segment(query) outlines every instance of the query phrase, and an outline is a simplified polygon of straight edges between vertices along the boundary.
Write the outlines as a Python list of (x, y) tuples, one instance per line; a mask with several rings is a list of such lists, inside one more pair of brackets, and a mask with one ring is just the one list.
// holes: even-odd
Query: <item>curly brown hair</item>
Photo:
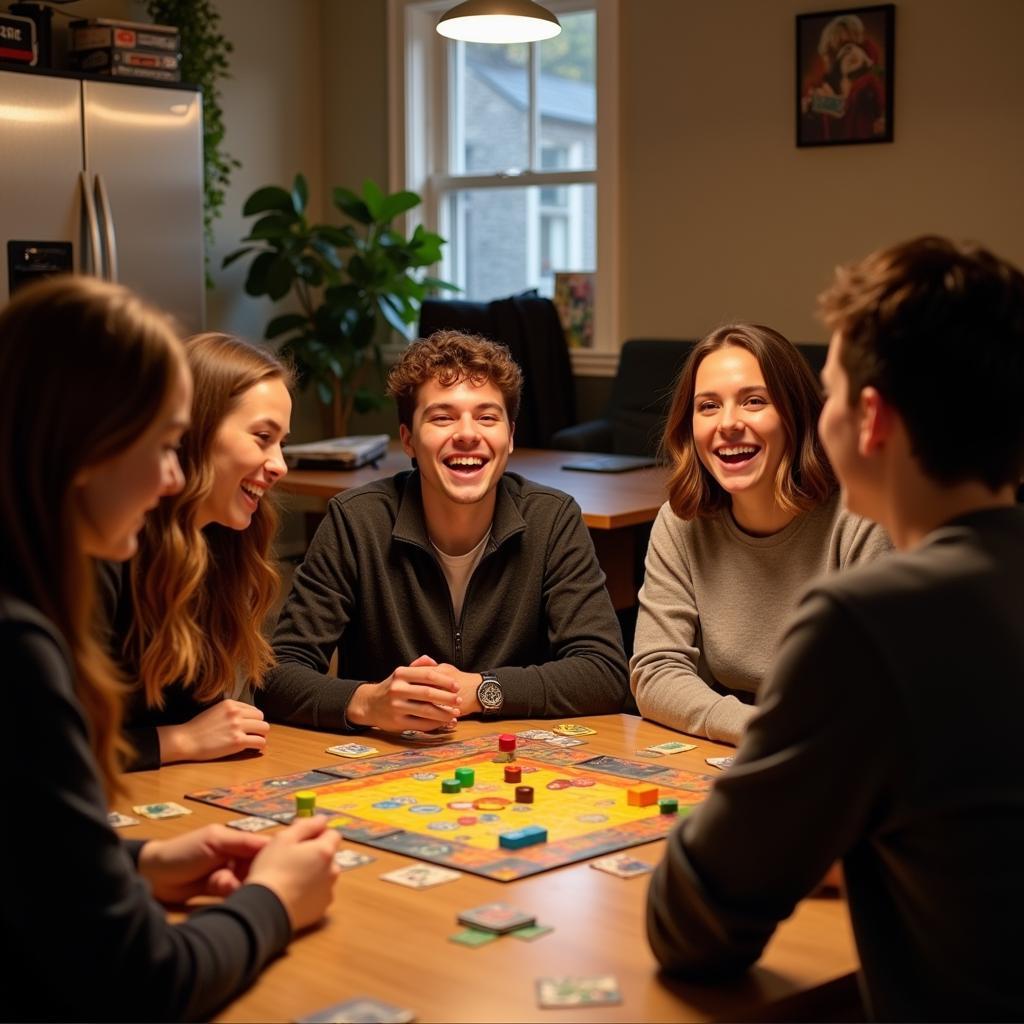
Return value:
[(510, 423), (515, 424), (519, 411), (523, 380), (522, 371), (505, 346), (474, 335), (452, 330), (441, 330), (412, 343), (388, 374), (387, 392), (396, 402), (400, 423), (411, 430), (419, 389), (430, 380), (436, 379), (441, 386), (449, 387), (467, 379), (477, 386), (490, 382), (501, 392)]

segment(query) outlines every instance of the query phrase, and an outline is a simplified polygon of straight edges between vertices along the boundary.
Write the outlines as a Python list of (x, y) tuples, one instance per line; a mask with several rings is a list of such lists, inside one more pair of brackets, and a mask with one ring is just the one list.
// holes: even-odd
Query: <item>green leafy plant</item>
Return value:
[[(307, 218), (308, 184), (298, 173), (290, 190), (277, 186), (261, 187), (245, 201), (244, 216), (260, 216), (242, 242), (251, 243), (224, 258), (224, 267), (245, 256), (252, 258), (244, 288), (250, 295), (280, 300), (292, 295), (301, 311), (277, 315), (266, 327), (265, 338), (282, 338), (281, 352), (293, 360), (303, 385), (314, 384), (320, 400), (331, 408), (331, 428), (336, 435), (345, 435), (352, 411), (365, 412), (385, 404), (380, 344), (390, 327), (407, 338), (417, 320), (423, 298), (436, 289), (458, 290), (453, 284), (427, 275), (424, 269), (440, 260), (444, 239), (418, 225), (408, 239), (392, 226), (395, 218), (420, 204), (420, 196), (406, 190), (387, 195), (372, 181), (365, 181), (361, 195), (340, 187), (332, 189), (333, 205), (352, 222), (341, 225), (311, 224)], [(376, 387), (370, 385), (371, 373), (376, 376)]]
[[(204, 214), (204, 228), (208, 253), (214, 244), (214, 223), (221, 215), (232, 172), (241, 166), (240, 162), (228, 154), (223, 147), (225, 128), (218, 82), (229, 75), (229, 57), (234, 47), (219, 30), (221, 16), (210, 0), (147, 0), (146, 10), (155, 23), (177, 27), (181, 35), (181, 69), (183, 81), (201, 87), (203, 96)], [(207, 273), (207, 286), (212, 288), (212, 281)]]

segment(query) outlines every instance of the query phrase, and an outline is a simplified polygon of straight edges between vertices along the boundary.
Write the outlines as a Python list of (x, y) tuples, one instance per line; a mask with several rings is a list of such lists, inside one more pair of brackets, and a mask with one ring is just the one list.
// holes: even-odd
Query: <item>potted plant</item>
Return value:
[[(248, 198), (243, 208), (244, 216), (260, 216), (242, 242), (251, 243), (225, 257), (223, 267), (245, 256), (253, 257), (244, 287), (248, 295), (266, 295), (276, 301), (293, 295), (300, 310), (276, 316), (267, 326), (264, 337), (283, 339), (280, 351), (294, 361), (302, 386), (313, 384), (321, 401), (330, 408), (332, 434), (345, 436), (352, 411), (364, 412), (385, 404), (380, 344), (390, 327), (406, 337), (417, 320), (422, 299), (435, 289), (458, 290), (454, 285), (425, 274), (425, 268), (439, 261), (444, 239), (418, 225), (408, 239), (392, 226), (395, 218), (421, 203), (419, 195), (405, 190), (387, 196), (373, 181), (365, 181), (360, 196), (343, 187), (333, 188), (333, 205), (352, 222), (344, 225), (310, 224), (307, 218), (308, 188), (305, 178), (298, 173), (290, 190), (277, 186), (261, 187)], [(377, 387), (370, 386), (371, 372), (377, 376)]]

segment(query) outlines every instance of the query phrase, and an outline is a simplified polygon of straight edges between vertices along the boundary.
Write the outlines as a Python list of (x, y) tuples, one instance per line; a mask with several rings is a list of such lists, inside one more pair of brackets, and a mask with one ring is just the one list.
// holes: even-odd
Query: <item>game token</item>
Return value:
[(397, 1007), (362, 995), (331, 1006), (304, 1017), (297, 1018), (297, 1024), (410, 1024), (416, 1019), (413, 1011)]
[(330, 746), (326, 748), (326, 752), (339, 756), (350, 758), (362, 758), (371, 756), (379, 753), (379, 749), (371, 746), (355, 743), (347, 743)]
[(347, 871), (374, 861), (376, 859), (372, 856), (350, 848), (344, 848), (337, 851), (334, 855), (334, 862), (341, 871)]
[(280, 823), (271, 819), (258, 816), (247, 816), (226, 822), (227, 826), (241, 831), (253, 833), (263, 831), (277, 826)]
[(475, 928), (468, 928), (464, 930), (449, 936), (449, 941), (474, 948), (488, 944), (500, 938), (497, 933), (488, 931), (482, 931)]
[(515, 799), (517, 803), (524, 804), (534, 803), (534, 791), (532, 786), (521, 785), (516, 787), (515, 792)]
[(462, 788), (473, 788), (475, 780), (475, 769), (468, 767), (459, 767), (455, 769), (455, 778), (459, 780)]
[(113, 828), (124, 828), (140, 824), (139, 819), (131, 816), (112, 811), (108, 815), (108, 824)]
[(721, 770), (725, 770), (732, 766), (734, 759), (731, 755), (726, 757), (710, 757), (705, 759), (707, 764), (711, 765)]
[(520, 782), (522, 777), (522, 769), (520, 765), (510, 765), (505, 766), (504, 773), (504, 780), (506, 783), (515, 784)]
[(664, 797), (658, 800), (659, 812), (662, 814), (678, 814), (678, 799), (669, 797)]
[(534, 925), (536, 921), (535, 916), (503, 902), (494, 902), (459, 912), (457, 922), (471, 928), (501, 934)]
[(566, 736), (577, 736), (594, 735), (597, 731), (589, 727), (575, 723), (563, 723), (553, 727), (552, 731), (558, 734)]
[(508, 806), (510, 802), (508, 799), (500, 797), (483, 797), (474, 801), (472, 805), (474, 809), (482, 811), (491, 811), (500, 810)]
[(389, 872), (379, 876), (384, 880), (415, 889), (421, 889), (457, 880), (462, 877), (460, 872), (425, 864), (417, 864)]
[(590, 867), (623, 878), (631, 878), (650, 873), (654, 870), (653, 865), (637, 859), (626, 853), (622, 853), (611, 856), (601, 858), (590, 863)]
[(441, 787), (441, 792), (449, 794), (461, 792), (462, 784), (458, 778), (450, 778), (442, 780)]
[(316, 798), (316, 794), (312, 791), (299, 791), (294, 794), (295, 798), (295, 817), (311, 817), (315, 814)]
[(141, 805), (132, 806), (133, 812), (153, 820), (166, 819), (191, 814), (192, 811), (174, 802), (164, 802)]
[(501, 752), (515, 752), (517, 744), (516, 735), (505, 733), (498, 736), (498, 750)]
[(557, 778), (548, 783), (546, 787), (549, 790), (557, 791), (572, 787), (572, 780), (561, 778)]
[(568, 1006), (583, 1006), (612, 1005), (621, 1003), (621, 996), (617, 981), (612, 975), (592, 977), (547, 977), (537, 979), (536, 984), (538, 1003), (541, 1008), (548, 1008)]
[(678, 741), (669, 741), (656, 744), (645, 749), (658, 752), (665, 754), (674, 754), (696, 749), (696, 745), (691, 743), (686, 743)]

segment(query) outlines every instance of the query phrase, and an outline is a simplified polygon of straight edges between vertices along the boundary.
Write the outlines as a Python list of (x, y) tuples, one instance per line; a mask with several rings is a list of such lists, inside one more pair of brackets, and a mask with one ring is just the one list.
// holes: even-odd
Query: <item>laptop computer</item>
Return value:
[(390, 439), (387, 434), (372, 435), (358, 435), (325, 439), (309, 443), (287, 445), (282, 449), (286, 462), (290, 468), (346, 469), (353, 469), (376, 461), (386, 454)]

